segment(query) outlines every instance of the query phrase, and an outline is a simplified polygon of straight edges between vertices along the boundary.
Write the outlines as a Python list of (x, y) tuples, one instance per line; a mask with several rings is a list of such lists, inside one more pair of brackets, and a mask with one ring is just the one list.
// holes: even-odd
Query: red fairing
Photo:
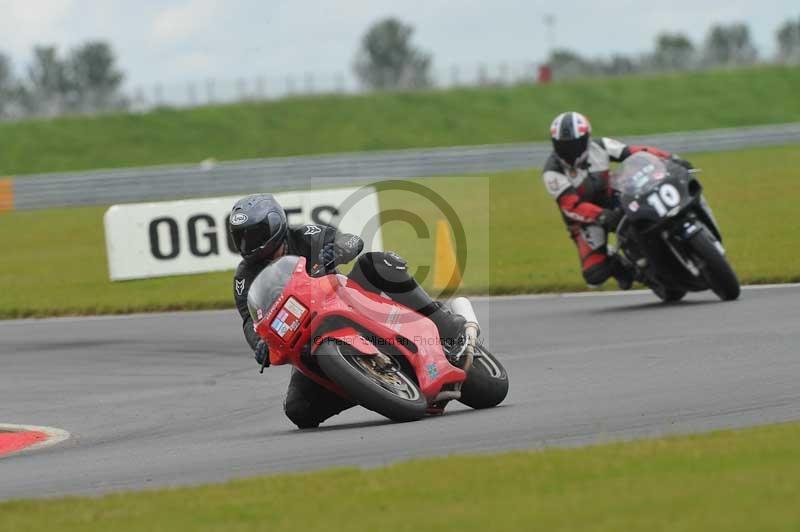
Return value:
[(574, 192), (567, 192), (557, 199), (559, 206), (566, 217), (572, 220), (585, 223), (590, 223), (596, 221), (599, 215), (603, 212), (602, 208), (592, 203), (582, 201), (578, 193)]
[(671, 154), (664, 150), (657, 148), (649, 146), (628, 146), (631, 154), (644, 151), (652, 154), (663, 159), (667, 159), (670, 158)]
[[(392, 347), (406, 358), (415, 371), (421, 393), (432, 403), (444, 386), (466, 380), (466, 373), (448, 362), (439, 341), (438, 329), (431, 320), (402, 305), (363, 289), (353, 281), (336, 274), (315, 278), (306, 275), (306, 259), (300, 257), (293, 275), (281, 295), (269, 309), (258, 309), (260, 319), (254, 324), (255, 330), (268, 345), (271, 365), (291, 364), (312, 380), (343, 397), (348, 396), (339, 386), (307, 365), (303, 355), (306, 346), (310, 346), (313, 354), (325, 338), (349, 344), (367, 356), (377, 353), (376, 345), (365, 339), (365, 335)], [(281, 329), (283, 335), (278, 334), (273, 322), (280, 314), (288, 316), (284, 311), (290, 305), (296, 318), (290, 321), (291, 327)], [(318, 333), (322, 324), (333, 319), (348, 323), (336, 330)]]
[(368, 355), (375, 355), (379, 353), (375, 345), (370, 342), (362, 336), (352, 327), (344, 327), (344, 328), (328, 332), (323, 336), (319, 336), (315, 339), (314, 344), (313, 353), (325, 340), (329, 339), (349, 345), (356, 349), (363, 354)]

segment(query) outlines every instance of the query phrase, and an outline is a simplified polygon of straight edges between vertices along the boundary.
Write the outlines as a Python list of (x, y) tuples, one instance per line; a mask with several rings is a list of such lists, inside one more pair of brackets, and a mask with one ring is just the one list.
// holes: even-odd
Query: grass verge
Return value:
[(330, 531), (381, 530), (411, 531), (440, 530), (484, 531), (490, 530), (603, 531), (770, 531), (797, 530), (800, 524), (797, 501), (800, 496), (800, 424), (787, 424), (735, 431), (614, 444), (583, 448), (418, 460), (373, 470), (349, 468), (241, 480), (217, 485), (110, 495), (99, 498), (71, 498), (0, 503), (0, 529), (20, 532), (37, 530), (88, 531), (166, 530), (173, 531), (319, 530)]
[(0, 175), (196, 162), (209, 158), (224, 160), (336, 152), (483, 144), (545, 140), (550, 119), (566, 109), (579, 109), (590, 116), (599, 132), (628, 135), (800, 121), (800, 98), (796, 98), (800, 79), (799, 67), (761, 67), (656, 76), (574, 81), (542, 86), (495, 87), (409, 93), (389, 93), (358, 96), (323, 96), (181, 110), (161, 110), (145, 114), (69, 118), (0, 124)]
[[(0, 257), (0, 318), (77, 314), (120, 313), (141, 311), (232, 307), (231, 272), (112, 283), (108, 279), (102, 219), (105, 208), (73, 208), (0, 214), (0, 248), (6, 253)], [(464, 291), (472, 293), (523, 293), (585, 289), (574, 246), (568, 237), (554, 203), (542, 185), (538, 170), (493, 175), (487, 178), (462, 177), (426, 179), (418, 181), (448, 199), (466, 228), (469, 257), (479, 261), (465, 272)], [(800, 150), (797, 145), (729, 153), (697, 155), (691, 159), (705, 172), (701, 176), (710, 202), (721, 225), (729, 257), (743, 282), (754, 283), (800, 281), (796, 248), (798, 229), (796, 198), (800, 197)], [(406, 256), (412, 265), (430, 264), (434, 253), (434, 239), (417, 239), (406, 223), (390, 222), (384, 228), (384, 245)], [(404, 209), (414, 212), (431, 225), (436, 215), (424, 202), (412, 203), (386, 190), (381, 195), (381, 209)], [(423, 283), (430, 288), (430, 277)]]

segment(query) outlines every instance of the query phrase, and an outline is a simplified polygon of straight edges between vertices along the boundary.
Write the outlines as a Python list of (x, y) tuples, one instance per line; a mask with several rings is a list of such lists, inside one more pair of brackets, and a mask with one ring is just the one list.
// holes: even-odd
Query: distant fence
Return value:
[[(270, 101), (291, 97), (303, 97), (321, 95), (352, 95), (377, 92), (363, 84), (351, 72), (306, 72), (279, 76), (266, 74), (230, 79), (209, 78), (178, 83), (155, 83), (148, 85), (125, 86), (112, 99), (100, 100), (91, 96), (78, 106), (64, 95), (28, 95), (24, 103), (19, 97), (0, 96), (0, 121), (16, 121), (32, 117), (53, 117), (67, 115), (92, 115), (110, 112), (125, 112), (142, 113), (161, 108), (191, 108), (201, 106)], [(480, 62), (469, 65), (453, 65), (448, 68), (433, 67), (429, 73), (429, 85), (424, 89), (447, 89), (469, 87), (532, 85), (539, 79), (539, 64), (529, 61), (517, 60), (493, 63)], [(399, 89), (407, 91), (416, 89)]]
[[(101, 205), (129, 202), (248, 193), (263, 191), (315, 188), (397, 178), (485, 173), (541, 167), (550, 152), (550, 143), (520, 143), (515, 144), (423, 149), (277, 158), (228, 162), (35, 175), (18, 178), (4, 185), (6, 203), (19, 210), (37, 209), (58, 206)], [(653, 145), (678, 153), (733, 150), (752, 147), (777, 145), (800, 142), (800, 123), (653, 135), (621, 137), (626, 142)]]
[[(204, 105), (273, 100), (289, 97), (328, 94), (359, 94), (372, 92), (348, 72), (307, 72), (295, 75), (242, 77), (235, 80), (210, 79), (189, 81), (185, 83), (159, 83), (148, 86), (136, 86), (125, 93), (133, 111), (145, 111), (163, 106), (183, 108)], [(533, 84), (537, 82), (539, 64), (517, 60), (498, 63), (480, 63), (472, 65), (454, 65), (448, 68), (434, 68), (429, 72), (430, 88), (445, 89), (461, 87), (496, 86), (508, 86), (522, 84)]]

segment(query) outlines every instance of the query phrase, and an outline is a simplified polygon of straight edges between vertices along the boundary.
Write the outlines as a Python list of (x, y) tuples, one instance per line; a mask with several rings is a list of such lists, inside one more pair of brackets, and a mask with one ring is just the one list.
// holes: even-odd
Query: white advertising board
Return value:
[[(241, 259), (228, 239), (228, 219), (231, 208), (242, 196), (223, 197), (164, 202), (115, 205), (109, 208), (104, 217), (106, 244), (110, 277), (113, 281), (198, 273), (234, 269)], [(274, 195), (286, 210), (290, 225), (313, 224), (329, 224), (336, 214), (335, 224), (340, 231), (358, 235), (365, 239), (365, 250), (382, 251), (378, 197), (373, 188), (361, 187), (279, 193)]]

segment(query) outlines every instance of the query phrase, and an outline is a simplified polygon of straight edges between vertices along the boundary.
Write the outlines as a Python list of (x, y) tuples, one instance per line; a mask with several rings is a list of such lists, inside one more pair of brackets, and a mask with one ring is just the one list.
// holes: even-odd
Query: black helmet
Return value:
[(232, 242), (247, 263), (256, 263), (272, 259), (286, 239), (288, 228), (287, 218), (283, 208), (271, 194), (257, 194), (242, 198), (234, 205), (229, 218), (229, 229)]
[(563, 163), (573, 168), (579, 167), (588, 160), (589, 150), (589, 143), (591, 132), (591, 126), (587, 118), (578, 112), (566, 112), (556, 116), (551, 125), (551, 138), (556, 155)]

